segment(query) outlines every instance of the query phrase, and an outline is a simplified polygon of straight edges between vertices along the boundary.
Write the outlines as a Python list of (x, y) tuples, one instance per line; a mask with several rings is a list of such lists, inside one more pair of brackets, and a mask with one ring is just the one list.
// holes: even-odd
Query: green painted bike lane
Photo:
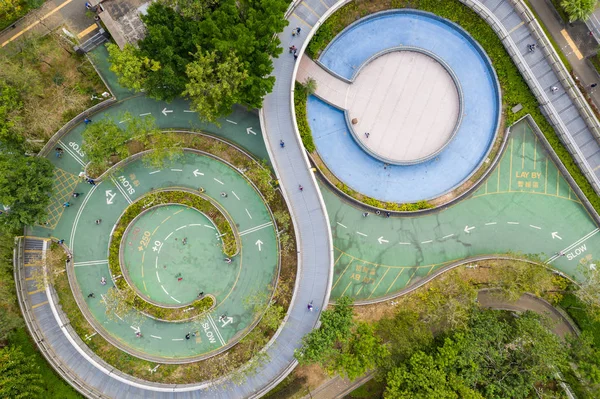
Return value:
[[(182, 158), (164, 170), (148, 169), (141, 160), (134, 161), (126, 166), (113, 177), (95, 186), (81, 184), (76, 188), (86, 192), (72, 201), (72, 205), (64, 210), (62, 217), (53, 232), (54, 236), (63, 238), (74, 254), (73, 263), (77, 282), (91, 312), (109, 334), (124, 346), (146, 354), (172, 359), (182, 359), (210, 353), (240, 337), (255, 320), (257, 315), (246, 307), (245, 300), (259, 292), (270, 292), (276, 272), (278, 257), (276, 236), (270, 215), (260, 196), (238, 171), (210, 157), (186, 152)], [(181, 187), (197, 190), (201, 185), (205, 190), (205, 194), (218, 201), (234, 220), (241, 237), (241, 251), (233, 260), (239, 263), (240, 272), (229, 295), (209, 314), (195, 322), (177, 323), (162, 322), (146, 317), (141, 317), (141, 322), (133, 324), (127, 321), (132, 319), (120, 315), (124, 320), (115, 322), (106, 317), (102, 296), (112, 285), (107, 262), (109, 239), (113, 226), (128, 204), (151, 190), (160, 188)], [(220, 279), (219, 267), (205, 278)], [(199, 331), (198, 336), (190, 340), (184, 338), (187, 333)], [(106, 286), (99, 283), (103, 276), (110, 282)], [(143, 338), (137, 338), (135, 332), (139, 328), (143, 334)], [(38, 226), (33, 233), (40, 233), (47, 229)], [(100, 217), (103, 223), (97, 225), (94, 221)], [(221, 191), (228, 194), (226, 198), (220, 196)], [(222, 320), (218, 320), (221, 315), (228, 316)], [(95, 299), (87, 296), (94, 292)]]
[[(373, 214), (363, 218), (362, 211), (341, 200), (338, 196), (322, 186), (333, 234), (335, 251), (335, 263), (332, 298), (349, 295), (358, 300), (372, 299), (396, 292), (417, 282), (445, 264), (477, 255), (517, 252), (525, 254), (539, 254), (557, 269), (571, 276), (577, 276), (581, 266), (600, 256), (600, 235), (597, 227), (550, 159), (527, 125), (523, 123), (513, 128), (507, 149), (500, 163), (484, 184), (469, 198), (438, 212), (420, 217), (386, 217)], [(554, 256), (562, 252), (565, 256)]]
[[(122, 265), (134, 287), (143, 298), (161, 306), (186, 307), (199, 297), (201, 292), (205, 295), (212, 295), (221, 303), (233, 287), (240, 270), (241, 265), (238, 259), (230, 259), (229, 263), (224, 262), (223, 242), (217, 228), (209, 217), (194, 209), (181, 205), (161, 205), (149, 209), (135, 220), (121, 243), (124, 261)], [(206, 278), (217, 273), (219, 278)]]

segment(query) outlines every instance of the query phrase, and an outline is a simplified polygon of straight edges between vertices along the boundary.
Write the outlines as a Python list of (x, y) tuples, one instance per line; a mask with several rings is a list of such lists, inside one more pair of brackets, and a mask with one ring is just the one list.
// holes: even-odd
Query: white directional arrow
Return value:
[(378, 242), (381, 244), (390, 242), (389, 241), (382, 238), (384, 237), (382, 236), (378, 238)]
[(199, 172), (199, 170), (197, 169), (193, 171), (194, 176), (197, 177), (199, 175), (204, 176), (204, 173)]
[(167, 116), (167, 113), (171, 113), (174, 111), (172, 110), (167, 110), (166, 106), (162, 111), (161, 111), (164, 116)]
[(255, 245), (257, 245), (260, 252), (261, 251), (262, 251), (261, 247), (263, 243), (260, 239), (256, 241)]
[(112, 193), (112, 190), (106, 190), (105, 194), (106, 196), (106, 200), (107, 204), (113, 204), (113, 201), (116, 195)]
[(468, 224), (466, 227), (465, 225), (464, 232), (466, 233), (470, 233), (471, 231), (471, 230), (475, 229), (474, 225), (473, 227), (469, 227)]
[(552, 232), (552, 237), (553, 239), (557, 239), (562, 240), (562, 238), (556, 233), (558, 232)]
[(131, 328), (135, 331), (136, 335), (138, 333), (140, 333), (140, 328), (138, 327), (130, 326), (130, 328)]
[(234, 318), (229, 316), (224, 319), (225, 320), (221, 319), (222, 323), (221, 327), (225, 327), (228, 324), (232, 323)]
[(245, 130), (247, 130), (247, 134), (251, 134), (256, 135), (257, 133), (252, 130), (252, 127), (249, 127)]
[(596, 264), (590, 264), (589, 267), (590, 270), (594, 270), (595, 272), (596, 268)]

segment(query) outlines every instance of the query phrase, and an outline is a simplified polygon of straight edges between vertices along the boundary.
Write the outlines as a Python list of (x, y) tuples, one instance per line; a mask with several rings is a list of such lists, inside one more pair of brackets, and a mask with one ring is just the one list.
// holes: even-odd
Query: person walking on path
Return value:
[(299, 185), (299, 189), (302, 193), (303, 189), (303, 186), (301, 185)]
[(232, 260), (231, 259), (227, 257), (226, 259), (225, 257), (225, 261), (227, 264), (231, 264), (232, 262)]
[(550, 90), (551, 90), (552, 93), (556, 93), (558, 91), (558, 87), (556, 86), (552, 86)]
[(297, 35), (299, 36), (301, 32), (301, 27), (297, 26), (295, 30), (296, 34)]
[(185, 339), (188, 340), (190, 339), (190, 333), (189, 332), (185, 335)]
[(312, 300), (307, 306), (308, 310), (312, 312), (313, 310)]
[(368, 217), (369, 216), (369, 212), (365, 212), (361, 215), (364, 217)]
[(80, 193), (74, 192), (72, 195), (73, 198), (77, 198), (83, 193)]
[(198, 298), (203, 298), (204, 296), (204, 291), (203, 291), (198, 294)]
[(63, 239), (61, 239), (56, 242), (60, 245), (64, 244), (65, 240)]
[(55, 154), (57, 158), (61, 158), (64, 152), (64, 150), (60, 147), (56, 147), (55, 150)]
[(221, 197), (226, 198), (228, 197), (228, 194), (225, 192), (221, 192)]
[(370, 133), (369, 132), (365, 132), (365, 137), (368, 139), (370, 135)]
[(283, 148), (285, 147), (285, 144), (283, 140), (280, 140), (280, 147)]
[(70, 202), (66, 201), (68, 202), (64, 202), (63, 204), (63, 207), (67, 208), (70, 207), (71, 203), (70, 205)]
[(94, 180), (90, 178), (87, 178), (86, 180), (90, 185), (95, 186), (96, 184)]
[(106, 281), (105, 277), (102, 277), (100, 282), (102, 286), (103, 285), (106, 285)]
[(103, 219), (97, 219), (95, 222), (96, 226), (97, 225), (101, 224), (102, 220)]
[(594, 84), (590, 84), (592, 85), (589, 87), (594, 88), (599, 84), (596, 83), (592, 83)]
[(93, 292), (89, 294), (88, 297), (89, 298), (95, 298), (95, 294)]
[(297, 46), (293, 45), (289, 47), (289, 52), (291, 53), (296, 51), (296, 47)]
[(92, 121), (92, 120), (86, 117), (84, 120), (84, 124), (87, 125), (91, 123)]

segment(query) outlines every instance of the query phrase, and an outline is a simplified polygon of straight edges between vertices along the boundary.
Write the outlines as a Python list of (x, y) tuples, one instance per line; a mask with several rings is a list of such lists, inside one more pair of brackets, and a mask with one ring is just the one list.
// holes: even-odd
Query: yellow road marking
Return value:
[(96, 24), (92, 24), (87, 28), (80, 32), (77, 36), (79, 38), (81, 38), (87, 35), (96, 29), (97, 29), (97, 25)]
[(3, 43), (2, 46), (3, 47), (12, 41), (16, 39), (29, 30), (36, 26), (42, 21), (49, 17), (61, 9), (72, 1), (73, 0), (66, 0), (66, 1), (53, 10), (48, 13), (33, 23), (26, 27), (18, 33)]
[(372, 291), (368, 298), (372, 298), (371, 297), (376, 290), (387, 274), (389, 272), (390, 268), (388, 268), (375, 287)]
[(49, 301), (45, 301), (43, 302), (42, 302), (38, 304), (32, 306), (32, 309), (34, 309), (38, 307), (42, 306), (49, 303), (47, 302)]
[(364, 287), (364, 285), (362, 285), (359, 289), (357, 293), (356, 292), (355, 297), (359, 297), (358, 296)]
[(34, 291), (28, 292), (28, 295), (31, 295), (45, 291), (45, 289), (39, 289)]
[(511, 29), (508, 33), (509, 35), (517, 29), (524, 24), (524, 21), (523, 21)]
[(321, 16), (313, 10), (304, 0), (301, 4), (303, 6), (310, 10), (313, 14), (319, 18)]
[(34, 279), (34, 277), (29, 277), (24, 279), (27, 281), (35, 280)]
[(344, 296), (345, 293), (352, 283), (353, 282), (349, 282), (347, 286), (343, 292), (342, 292), (341, 296)]
[(143, 281), (144, 288), (146, 292), (148, 291), (146, 285), (145, 281)]
[(389, 291), (393, 286), (401, 274), (402, 274), (405, 269), (403, 269), (405, 268), (401, 269), (397, 276), (393, 281), (387, 290), (385, 294), (387, 294)]
[(596, 170), (600, 169), (600, 165), (596, 167), (592, 170), (594, 171), (598, 171)]
[(339, 277), (335, 284), (333, 286), (331, 290), (333, 291), (333, 290), (339, 282), (346, 271), (350, 265), (355, 260), (353, 259), (352, 258), (342, 273)]
[(417, 271), (417, 269), (415, 269), (415, 270), (407, 282), (405, 286), (405, 287), (409, 287), (410, 286), (410, 282), (416, 273)]
[(299, 16), (294, 12), (292, 15), (293, 15), (303, 23), (309, 27), (310, 28), (312, 28), (312, 25), (311, 25), (302, 18)]
[(160, 223), (162, 224), (167, 221), (167, 220), (171, 218), (171, 216), (169, 216)]
[(568, 33), (564, 28), (561, 32), (562, 35), (567, 42), (567, 43), (572, 50), (575, 55), (578, 59), (578, 60), (582, 60), (583, 56), (573, 41)]
[(513, 148), (514, 140), (511, 140), (510, 154), (509, 173), (509, 181), (508, 192), (511, 192), (512, 178), (512, 172), (513, 154)]

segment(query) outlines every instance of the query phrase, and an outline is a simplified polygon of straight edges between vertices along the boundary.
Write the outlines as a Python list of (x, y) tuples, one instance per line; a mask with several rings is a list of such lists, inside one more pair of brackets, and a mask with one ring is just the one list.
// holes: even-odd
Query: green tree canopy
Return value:
[(15, 153), (0, 152), (0, 211), (3, 211), (2, 206), (10, 208), (0, 216), (0, 225), (5, 231), (17, 229), (25, 225), (30, 225), (45, 221), (53, 183), (53, 167), (49, 160), (39, 157), (31, 157)]
[(560, 4), (562, 6), (569, 16), (570, 22), (578, 20), (586, 21), (590, 17), (594, 10), (597, 2), (597, 0), (562, 0)]
[[(153, 98), (169, 101), (187, 92), (199, 109), (206, 111), (203, 119), (213, 121), (218, 117), (230, 112), (230, 101), (239, 102), (254, 108), (260, 108), (264, 96), (272, 90), (274, 83), (272, 59), (281, 53), (280, 42), (276, 35), (288, 24), (283, 15), (288, 5), (287, 0), (169, 0), (152, 4), (143, 18), (147, 31), (146, 37), (138, 43), (140, 49), (126, 48), (121, 52), (113, 47), (110, 53), (113, 70), (119, 75), (121, 83), (130, 88), (144, 91)], [(208, 101), (196, 93), (216, 84), (216, 90)], [(223, 89), (224, 81), (233, 82), (227, 89)], [(226, 66), (218, 67), (222, 62)], [(189, 63), (195, 64), (188, 68)]]
[(38, 371), (38, 367), (33, 359), (25, 356), (18, 347), (5, 347), (0, 350), (0, 397), (5, 398), (42, 398), (43, 389), (40, 387), (43, 383), (42, 378)]

